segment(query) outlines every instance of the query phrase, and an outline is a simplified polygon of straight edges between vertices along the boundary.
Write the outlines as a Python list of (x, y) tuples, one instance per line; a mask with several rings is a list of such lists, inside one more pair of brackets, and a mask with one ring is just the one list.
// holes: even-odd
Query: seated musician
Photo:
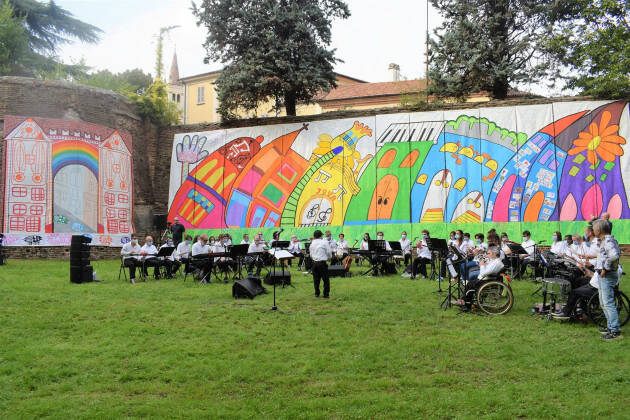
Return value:
[[(371, 263), (374, 270), (374, 275), (379, 275), (379, 264), (380, 266), (380, 271), (382, 275), (388, 274), (388, 271), (385, 266), (390, 257), (389, 255), (376, 255), (371, 257), (372, 259)], [(384, 235), (382, 231), (378, 231), (377, 234), (377, 240), (384, 241), (385, 251), (392, 251), (391, 247), (388, 241), (384, 240)]]
[(564, 240), (565, 248), (568, 248), (571, 244), (572, 246), (572, 235), (565, 235)]
[(247, 270), (248, 276), (252, 276), (254, 265), (257, 268), (256, 275), (258, 278), (260, 276), (261, 270), (264, 265), (264, 260), (261, 255), (265, 252), (265, 243), (260, 234), (256, 234), (254, 237), (254, 241), (249, 245), (248, 251), (248, 255), (245, 260), (247, 266)]
[(588, 226), (585, 228), (584, 237), (584, 241), (589, 243), (592, 251), (595, 256), (596, 257), (599, 247), (599, 243), (598, 239), (595, 235), (592, 226)]
[(229, 233), (225, 233), (224, 235), (223, 233), (223, 245), (228, 247), (233, 245), (233, 243), (231, 235)]
[(161, 263), (157, 256), (158, 252), (157, 248), (153, 245), (153, 241), (151, 236), (146, 236), (145, 243), (142, 247), (140, 253), (143, 258), (143, 272), (145, 276), (148, 276), (148, 267), (153, 267), (154, 277), (156, 280), (160, 278), (159, 271), (159, 267)]
[(536, 272), (536, 276), (538, 276), (539, 272), (538, 264), (535, 261), (535, 257), (536, 243), (531, 238), (531, 233), (526, 229), (523, 233), (523, 241), (520, 246), (526, 251), (526, 254), (522, 254), (518, 256), (522, 261), (520, 272), (521, 276), (525, 271), (528, 266), (533, 266)]
[[(464, 234), (462, 230), (459, 229), (454, 232), (453, 238), (449, 246), (457, 250), (461, 255), (466, 256), (469, 249), (468, 243), (464, 241)], [(440, 270), (440, 275), (442, 279), (446, 278), (446, 270), (448, 266), (452, 278), (453, 277), (457, 277), (458, 273), (453, 262), (453, 258), (448, 258), (445, 264), (442, 264)], [(459, 269), (461, 263), (466, 261), (455, 261)]]
[(210, 247), (208, 244), (208, 236), (205, 234), (203, 234), (198, 237), (198, 241), (192, 246), (191, 253), (192, 257), (191, 261), (191, 265), (196, 269), (200, 270), (200, 278), (204, 278), (211, 271), (212, 267), (212, 260), (208, 257), (207, 257), (210, 251)]
[(338, 237), (337, 246), (337, 250), (341, 249), (342, 251), (342, 256), (341, 261), (345, 261), (348, 256), (350, 251), (348, 242), (345, 239), (345, 235), (341, 232)]
[(324, 240), (327, 242), (332, 253), (331, 261), (331, 265), (334, 265), (339, 263), (336, 255), (337, 245), (336, 241), (332, 238), (331, 232), (328, 230), (326, 230), (324, 236)]
[(412, 280), (416, 278), (417, 273), (420, 273), (423, 279), (427, 277), (427, 272), (426, 265), (431, 264), (432, 258), (431, 252), (428, 247), (427, 241), (430, 237), (429, 231), (425, 229), (422, 232), (422, 239), (416, 243), (416, 257), (412, 263), (411, 276)]
[(401, 238), (399, 241), (404, 258), (404, 265), (407, 266), (412, 259), (411, 242), (407, 237), (407, 233), (404, 230), (401, 234)]
[(241, 242), (241, 244), (250, 244), (249, 240), (249, 236), (246, 232), (243, 236), (243, 238)]
[(471, 271), (466, 284), (466, 292), (464, 302), (466, 306), (470, 308), (474, 300), (474, 294), (480, 283), (487, 279), (488, 277), (499, 274), (503, 270), (504, 266), (500, 256), (500, 248), (494, 244), (488, 248), (486, 255), (486, 258), (479, 261), (479, 270)]
[[(214, 257), (214, 265), (220, 269), (222, 273), (227, 273), (231, 269), (235, 269), (235, 263), (232, 258), (225, 256)], [(212, 253), (223, 253), (227, 252), (230, 241), (229, 237), (225, 234), (220, 234), (211, 250)], [(227, 283), (227, 276), (225, 280)]]
[(475, 246), (472, 248), (468, 248), (466, 252), (469, 257), (472, 255), (472, 260), (464, 262), (460, 265), (460, 272), (463, 278), (468, 278), (468, 273), (478, 267), (479, 258), (486, 253), (488, 248), (488, 244), (484, 242), (484, 235), (481, 233), (477, 233), (475, 236)]
[[(174, 243), (173, 239), (167, 236), (167, 241), (159, 249), (173, 247), (173, 252), (163, 260), (163, 264), (165, 265), (167, 278), (173, 278), (173, 273), (177, 271), (181, 265), (181, 261), (177, 258), (176, 259), (177, 253)], [(179, 244), (184, 243), (183, 241)]]
[[(300, 242), (296, 235), (292, 235), (290, 243), (288, 249), (287, 249), (289, 253), (290, 253), (295, 257), (299, 259), (298, 263), (298, 267), (302, 265), (304, 260), (304, 256)], [(289, 265), (291, 265), (291, 261), (289, 261)]]
[(186, 273), (189, 273), (189, 266), (191, 254), (191, 246), (192, 238), (190, 235), (186, 235), (185, 240), (178, 245), (176, 250), (176, 254), (175, 258), (181, 263), (183, 263), (185, 267), (184, 269)]
[(135, 276), (136, 268), (142, 268), (142, 263), (140, 255), (141, 248), (138, 242), (135, 234), (131, 234), (131, 240), (122, 247), (121, 254), (123, 257), (123, 266), (129, 268), (130, 279), (130, 283), (135, 283)]
[(558, 256), (564, 256), (567, 252), (567, 248), (565, 242), (562, 241), (562, 234), (559, 232), (554, 232), (552, 236), (552, 244), (550, 250), (550, 252)]
[[(365, 233), (362, 240), (361, 241), (359, 248), (360, 251), (369, 251), (369, 242), (371, 239), (369, 233)], [(367, 259), (367, 256), (363, 255), (356, 255), (355, 260), (357, 264), (361, 262), (366, 259)]]
[(456, 240), (456, 233), (455, 231), (451, 231), (449, 235), (449, 238), (447, 242), (447, 246), (451, 246)]
[(475, 247), (475, 243), (471, 240), (470, 235), (470, 233), (466, 232), (464, 232), (463, 235), (463, 241), (465, 245), (465, 248), (471, 249)]

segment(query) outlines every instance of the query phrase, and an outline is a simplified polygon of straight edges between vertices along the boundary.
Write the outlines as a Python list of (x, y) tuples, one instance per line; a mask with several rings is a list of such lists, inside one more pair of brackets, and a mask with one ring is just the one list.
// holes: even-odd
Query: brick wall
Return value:
[[(78, 120), (103, 126), (129, 133), (133, 138), (134, 212), (134, 223), (137, 229), (148, 229), (152, 227), (153, 217), (152, 209), (155, 202), (153, 190), (153, 174), (151, 168), (155, 167), (155, 149), (158, 129), (135, 114), (135, 106), (125, 97), (111, 91), (66, 82), (48, 81), (16, 77), (0, 77), (0, 138), (4, 139), (4, 114), (29, 117), (40, 117), (70, 120)], [(0, 202), (0, 230), (3, 225), (4, 177), (4, 141), (0, 141)]]

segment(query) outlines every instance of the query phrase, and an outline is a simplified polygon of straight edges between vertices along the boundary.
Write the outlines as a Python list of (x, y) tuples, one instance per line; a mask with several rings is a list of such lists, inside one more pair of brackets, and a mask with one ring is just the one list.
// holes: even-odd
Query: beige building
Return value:
[[(296, 115), (311, 115), (340, 110), (358, 110), (399, 107), (404, 102), (411, 103), (422, 100), (427, 83), (425, 79), (401, 80), (399, 65), (391, 64), (389, 68), (391, 75), (392, 81), (376, 83), (369, 83), (346, 75), (336, 74), (338, 87), (328, 92), (324, 92), (314, 99), (314, 103), (308, 104), (298, 104), (296, 108)], [(169, 98), (174, 101), (182, 98), (179, 89), (183, 92), (182, 106), (183, 124), (191, 124), (209, 122), (218, 122), (221, 118), (217, 111), (218, 105), (217, 96), (214, 83), (221, 73), (220, 70), (182, 78), (178, 78), (176, 56), (174, 56), (169, 83)], [(278, 112), (274, 111), (274, 100), (260, 105), (255, 111), (238, 113), (241, 118), (258, 117), (273, 117), (286, 115), (283, 109)], [(466, 102), (483, 102), (491, 100), (486, 93), (478, 93), (470, 96)], [(522, 96), (521, 92), (514, 92), (511, 96)]]

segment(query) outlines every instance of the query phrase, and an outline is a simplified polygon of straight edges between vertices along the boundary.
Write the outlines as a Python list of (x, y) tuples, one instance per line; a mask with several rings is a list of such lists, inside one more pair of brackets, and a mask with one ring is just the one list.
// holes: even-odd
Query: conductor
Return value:
[(329, 298), (330, 288), (327, 260), (332, 257), (332, 252), (328, 242), (322, 239), (322, 232), (319, 230), (315, 230), (313, 235), (314, 239), (310, 246), (310, 256), (313, 260), (312, 271), (314, 283), (315, 295), (317, 299), (320, 295), (320, 280), (323, 280), (324, 285), (323, 298)]

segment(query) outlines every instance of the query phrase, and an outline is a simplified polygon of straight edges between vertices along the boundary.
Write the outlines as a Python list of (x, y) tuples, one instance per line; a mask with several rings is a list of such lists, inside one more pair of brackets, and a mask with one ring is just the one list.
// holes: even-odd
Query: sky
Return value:
[[(206, 37), (205, 29), (197, 26), (191, 11), (189, 0), (56, 0), (57, 4), (70, 12), (80, 20), (95, 25), (103, 30), (101, 41), (96, 45), (76, 43), (62, 47), (58, 53), (65, 62), (76, 62), (84, 58), (88, 66), (96, 70), (106, 69), (116, 73), (135, 68), (154, 74), (155, 64), (156, 35), (161, 27), (179, 25), (164, 40), (164, 69), (167, 77), (175, 50), (177, 54), (180, 78), (220, 69), (224, 66), (220, 63), (203, 64), (205, 53), (202, 45)], [(352, 15), (348, 20), (334, 20), (332, 31), (333, 35), (332, 48), (336, 48), (336, 56), (345, 62), (336, 65), (336, 72), (370, 82), (379, 82), (391, 80), (388, 64), (395, 63), (400, 65), (402, 75), (409, 79), (424, 77), (425, 68), (426, 16), (427, 0), (346, 0)], [(429, 27), (430, 31), (441, 23), (439, 16), (429, 5)]]

